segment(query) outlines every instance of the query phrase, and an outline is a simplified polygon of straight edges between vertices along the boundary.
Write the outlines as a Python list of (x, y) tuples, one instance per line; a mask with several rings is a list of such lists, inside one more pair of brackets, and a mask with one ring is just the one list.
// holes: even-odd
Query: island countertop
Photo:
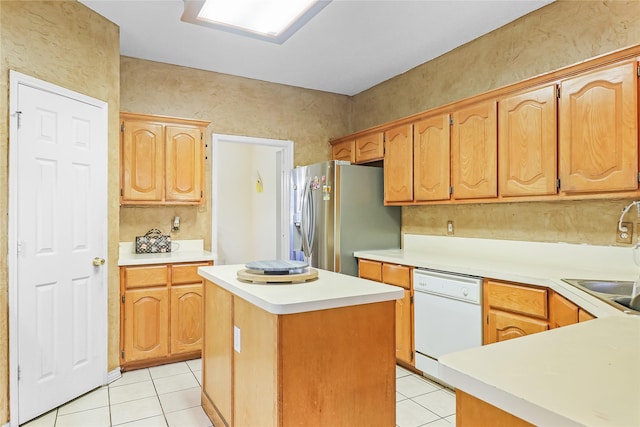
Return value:
[(403, 298), (405, 292), (402, 288), (325, 270), (318, 269), (318, 278), (309, 282), (276, 284), (256, 284), (238, 280), (237, 272), (245, 268), (243, 264), (203, 267), (198, 268), (199, 275), (221, 287), (233, 294), (273, 314), (291, 314), (394, 300)]

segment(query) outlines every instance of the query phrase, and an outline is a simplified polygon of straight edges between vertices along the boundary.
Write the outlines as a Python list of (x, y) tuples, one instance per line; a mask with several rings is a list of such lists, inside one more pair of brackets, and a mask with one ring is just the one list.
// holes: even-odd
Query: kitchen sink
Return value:
[(600, 293), (618, 295), (624, 295), (629, 296), (632, 294), (633, 282), (629, 281), (617, 281), (595, 280), (576, 280), (578, 285), (591, 291)]
[(603, 280), (571, 279), (561, 279), (565, 282), (592, 295), (629, 314), (640, 315), (640, 311), (629, 308), (633, 287), (633, 281)]

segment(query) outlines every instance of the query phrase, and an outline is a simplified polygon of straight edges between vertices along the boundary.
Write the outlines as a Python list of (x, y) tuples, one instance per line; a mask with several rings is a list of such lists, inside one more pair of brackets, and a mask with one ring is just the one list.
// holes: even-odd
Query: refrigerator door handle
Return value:
[(302, 245), (305, 256), (308, 260), (311, 256), (311, 252), (313, 245), (314, 238), (315, 220), (313, 201), (311, 187), (311, 179), (305, 182), (302, 198), (302, 207), (300, 228), (302, 240)]

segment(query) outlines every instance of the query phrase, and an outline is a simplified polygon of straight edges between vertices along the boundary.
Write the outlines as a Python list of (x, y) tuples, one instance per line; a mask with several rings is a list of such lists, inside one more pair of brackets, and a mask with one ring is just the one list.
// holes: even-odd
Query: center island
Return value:
[(395, 300), (403, 298), (405, 292), (401, 288), (319, 269), (317, 279), (302, 283), (260, 284), (237, 280), (237, 272), (246, 268), (242, 265), (199, 267), (198, 272), (205, 280), (204, 297), (204, 330), (202, 364), (202, 406), (215, 426), (285, 426), (294, 425), (317, 426), (395, 426)]

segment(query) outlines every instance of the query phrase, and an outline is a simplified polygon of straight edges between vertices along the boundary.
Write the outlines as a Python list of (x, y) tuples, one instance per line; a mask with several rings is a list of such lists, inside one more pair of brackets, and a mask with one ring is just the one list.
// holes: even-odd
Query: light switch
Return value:
[(240, 328), (234, 325), (234, 350), (239, 353), (241, 352), (241, 333)]

